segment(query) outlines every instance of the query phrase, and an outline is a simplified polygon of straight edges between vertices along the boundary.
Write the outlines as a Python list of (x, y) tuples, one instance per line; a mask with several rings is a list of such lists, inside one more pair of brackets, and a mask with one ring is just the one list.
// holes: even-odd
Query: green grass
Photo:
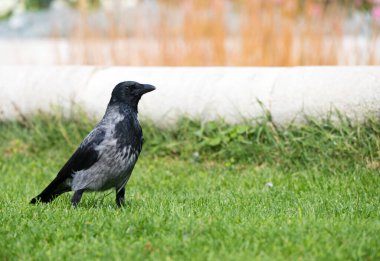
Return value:
[(37, 115), (28, 119), (0, 122), (0, 260), (82, 260), (89, 259), (126, 260), (147, 259), (158, 260), (279, 260), (286, 259), (317, 260), (338, 260), (353, 259), (376, 260), (380, 259), (380, 119), (370, 118), (362, 124), (354, 124), (342, 116), (334, 124), (331, 118), (320, 121), (309, 119), (304, 125), (281, 127), (274, 126), (269, 117), (257, 120), (255, 126), (250, 123), (232, 126), (222, 122), (202, 123), (184, 119), (174, 128), (163, 130), (146, 121), (143, 125), (146, 144), (127, 188), (127, 206), (121, 210), (116, 208), (114, 192), (85, 194), (78, 209), (71, 209), (69, 192), (50, 204), (32, 206), (28, 201), (45, 187), (94, 124), (93, 120), (76, 116), (66, 119), (60, 116)]

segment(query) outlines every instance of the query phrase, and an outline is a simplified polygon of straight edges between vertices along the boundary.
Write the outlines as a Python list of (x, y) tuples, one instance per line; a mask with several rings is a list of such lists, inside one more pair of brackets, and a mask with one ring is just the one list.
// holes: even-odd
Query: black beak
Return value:
[(146, 84), (142, 84), (140, 89), (139, 91), (141, 95), (142, 95), (146, 93), (150, 92), (156, 89), (153, 85)]

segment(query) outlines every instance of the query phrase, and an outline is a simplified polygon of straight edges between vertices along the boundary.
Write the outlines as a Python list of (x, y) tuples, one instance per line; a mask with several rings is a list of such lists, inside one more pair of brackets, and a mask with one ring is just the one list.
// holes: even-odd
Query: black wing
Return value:
[(95, 150), (95, 147), (100, 144), (103, 140), (105, 135), (105, 131), (99, 128), (93, 130), (85, 139), (80, 146), (74, 153), (58, 173), (55, 179), (36, 197), (32, 199), (31, 203), (36, 203), (37, 201), (46, 202), (50, 202), (56, 197), (64, 192), (68, 191), (72, 188), (65, 184), (66, 179), (71, 178), (73, 174), (77, 171), (84, 170), (90, 168), (94, 163), (98, 161), (99, 157), (99, 152)]

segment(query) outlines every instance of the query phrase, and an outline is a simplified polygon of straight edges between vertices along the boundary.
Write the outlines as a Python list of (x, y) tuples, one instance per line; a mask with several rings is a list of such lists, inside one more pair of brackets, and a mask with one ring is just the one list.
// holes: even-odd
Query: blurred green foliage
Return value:
[[(259, 165), (264, 164), (289, 169), (301, 169), (308, 167), (343, 169), (353, 167), (356, 161), (365, 162), (369, 164), (380, 162), (380, 119), (376, 117), (369, 117), (366, 121), (359, 124), (338, 113), (333, 114), (322, 120), (306, 118), (304, 124), (291, 124), (287, 126), (277, 126), (268, 112), (265, 116), (237, 125), (226, 124), (223, 120), (203, 123), (189, 119), (182, 119), (176, 125), (162, 129), (147, 120), (142, 122), (145, 140), (143, 153), (156, 157), (171, 157), (199, 161), (220, 160), (228, 162), (253, 163)], [(88, 118), (82, 113), (73, 113), (73, 116), (68, 118), (58, 114), (54, 116), (43, 114), (15, 122), (9, 121), (0, 123), (0, 141), (14, 140), (14, 134), (26, 144), (30, 153), (36, 153), (56, 147), (64, 147), (72, 152), (91, 129), (95, 126), (96, 122)], [(7, 142), (3, 142), (3, 146), (11, 146)]]
[[(49, 6), (53, 1), (54, 0), (25, 0), (24, 2), (26, 11), (27, 10), (39, 10), (48, 8)], [(81, 4), (86, 7), (91, 9), (100, 7), (100, 0), (65, 0), (66, 2), (72, 6), (77, 8), (81, 6)]]
[(25, 9), (28, 10), (38, 10), (48, 8), (52, 0), (26, 0), (24, 1)]

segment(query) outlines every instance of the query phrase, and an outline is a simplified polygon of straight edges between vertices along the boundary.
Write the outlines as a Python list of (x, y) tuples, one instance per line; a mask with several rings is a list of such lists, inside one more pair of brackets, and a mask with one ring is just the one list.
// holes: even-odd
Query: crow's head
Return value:
[(116, 85), (112, 92), (111, 101), (110, 99), (110, 104), (115, 104), (117, 103), (126, 104), (136, 108), (139, 101), (143, 94), (155, 90), (155, 87), (151, 85), (147, 84), (141, 84), (137, 82), (131, 81), (126, 81), (120, 83)]

